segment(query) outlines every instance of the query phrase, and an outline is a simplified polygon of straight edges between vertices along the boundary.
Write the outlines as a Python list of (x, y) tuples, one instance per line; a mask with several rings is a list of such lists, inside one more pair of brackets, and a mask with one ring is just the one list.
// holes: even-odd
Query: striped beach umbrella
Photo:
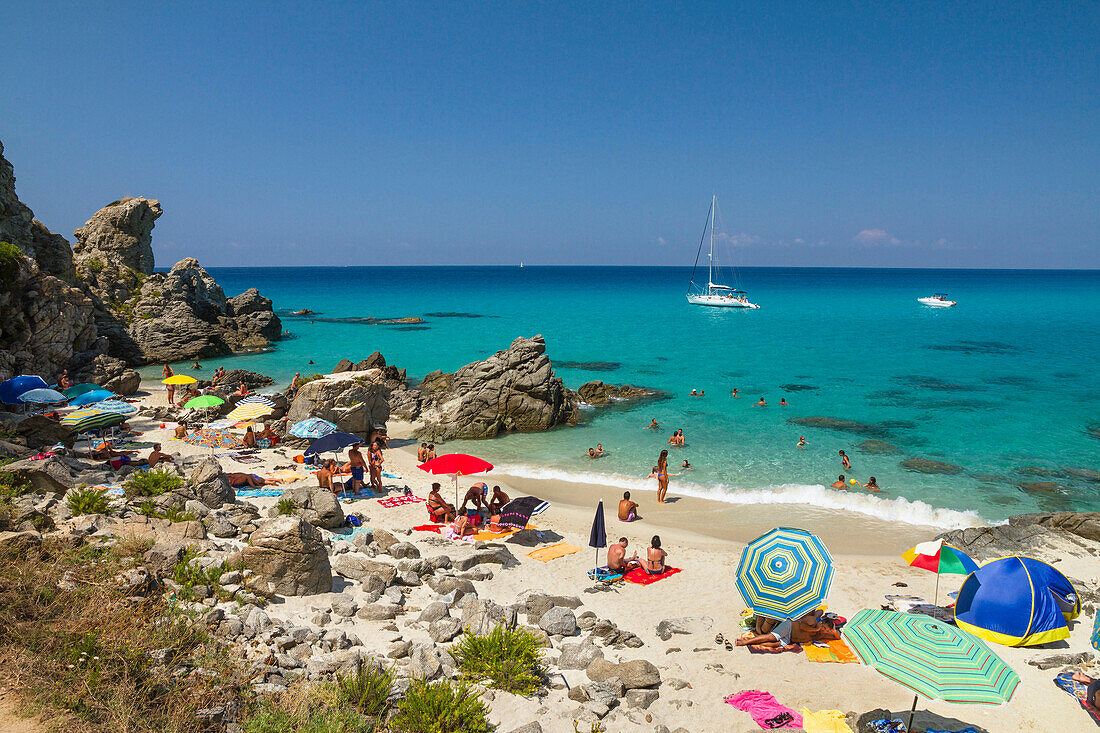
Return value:
[(900, 556), (911, 566), (931, 571), (937, 574), (934, 596), (934, 605), (938, 603), (938, 595), (939, 575), (944, 574), (966, 575), (978, 569), (977, 564), (964, 552), (952, 546), (943, 543), (941, 539), (920, 543)]
[(337, 426), (330, 422), (319, 418), (311, 417), (294, 424), (289, 431), (291, 435), (302, 438), (319, 438), (337, 431)]
[(833, 572), (831, 555), (820, 539), (805, 530), (788, 528), (776, 528), (759, 537), (748, 545), (742, 553), (737, 570), (736, 583), (745, 603), (756, 613), (776, 619), (797, 618), (813, 610), (827, 598)]
[(70, 428), (75, 432), (81, 432), (97, 428), (102, 428), (117, 425), (125, 421), (126, 416), (118, 413), (101, 410), (94, 406), (90, 406), (73, 411), (60, 420), (61, 424)]
[(881, 674), (913, 690), (918, 696), (963, 704), (1002, 704), (1010, 699), (1020, 680), (1018, 675), (980, 640), (961, 630), (922, 614), (903, 614), (890, 611), (860, 610), (843, 628), (843, 638), (865, 664), (873, 667)]
[(137, 406), (118, 400), (105, 400), (95, 404), (94, 407), (102, 411), (111, 412), (122, 415), (128, 415), (136, 413), (138, 410)]
[(243, 399), (238, 402), (235, 407), (225, 418), (234, 422), (253, 420), (269, 415), (275, 408), (275, 403), (268, 399), (260, 396), (250, 396)]

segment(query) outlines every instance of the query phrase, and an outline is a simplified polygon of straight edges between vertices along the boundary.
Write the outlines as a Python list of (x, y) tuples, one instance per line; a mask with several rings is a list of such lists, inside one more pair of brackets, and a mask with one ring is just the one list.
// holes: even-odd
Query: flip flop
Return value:
[(716, 635), (715, 639), (715, 643), (719, 644), (720, 645), (724, 643), (725, 643), (725, 639), (721, 633), (720, 633)]
[(727, 651), (731, 651), (734, 649), (734, 645), (729, 642), (730, 641), (725, 641), (724, 645)]

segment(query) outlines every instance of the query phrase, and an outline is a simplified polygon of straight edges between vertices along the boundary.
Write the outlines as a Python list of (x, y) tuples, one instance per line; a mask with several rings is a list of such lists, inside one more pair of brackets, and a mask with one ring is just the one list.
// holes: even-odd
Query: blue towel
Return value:
[(284, 489), (278, 488), (256, 488), (254, 489), (245, 489), (236, 491), (236, 497), (242, 498), (278, 497), (282, 495)]
[(1093, 648), (1100, 651), (1100, 614), (1098, 614), (1094, 621), (1094, 627), (1090, 641)]
[(906, 733), (906, 728), (905, 724), (902, 720), (894, 719), (890, 720), (884, 719), (880, 719), (869, 722), (869, 726), (876, 733)]
[(978, 733), (976, 729), (972, 725), (967, 727), (956, 731), (949, 731), (945, 729), (940, 729), (926, 728), (925, 733)]

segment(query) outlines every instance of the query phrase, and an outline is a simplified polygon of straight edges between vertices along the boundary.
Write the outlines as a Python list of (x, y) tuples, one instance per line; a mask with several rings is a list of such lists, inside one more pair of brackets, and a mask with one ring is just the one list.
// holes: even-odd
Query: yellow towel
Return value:
[(560, 543), (537, 549), (526, 554), (528, 556), (544, 562), (548, 562), (554, 559), (578, 552), (581, 548), (565, 543)]
[(510, 530), (499, 532), (494, 532), (487, 530), (480, 531), (473, 535), (473, 539), (480, 541), (489, 541), (509, 536), (518, 530)]
[(817, 646), (813, 644), (804, 644), (803, 648), (809, 661), (816, 662), (859, 663), (858, 659), (841, 638), (840, 640), (829, 640), (827, 648)]
[(283, 469), (268, 472), (265, 476), (269, 478), (284, 482), (292, 482), (307, 478), (309, 477), (291, 470)]
[(803, 729), (808, 733), (853, 733), (852, 729), (846, 723), (845, 715), (838, 710), (825, 710), (814, 713), (805, 708), (800, 710), (803, 720)]

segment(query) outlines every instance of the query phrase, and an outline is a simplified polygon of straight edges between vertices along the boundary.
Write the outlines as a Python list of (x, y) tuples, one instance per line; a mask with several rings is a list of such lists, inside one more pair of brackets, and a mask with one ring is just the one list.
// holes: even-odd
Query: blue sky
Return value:
[(99, 207), (126, 194), (159, 198), (165, 211), (153, 235), (160, 266), (192, 254), (208, 265), (531, 263), (691, 265), (712, 192), (719, 196), (723, 226), (740, 265), (1100, 267), (1100, 7), (1095, 3), (579, 3), (177, 3), (173, 6), (15, 1), (0, 10), (6, 32), (0, 102), (0, 137), (16, 170), (20, 196), (47, 226), (68, 236)]

